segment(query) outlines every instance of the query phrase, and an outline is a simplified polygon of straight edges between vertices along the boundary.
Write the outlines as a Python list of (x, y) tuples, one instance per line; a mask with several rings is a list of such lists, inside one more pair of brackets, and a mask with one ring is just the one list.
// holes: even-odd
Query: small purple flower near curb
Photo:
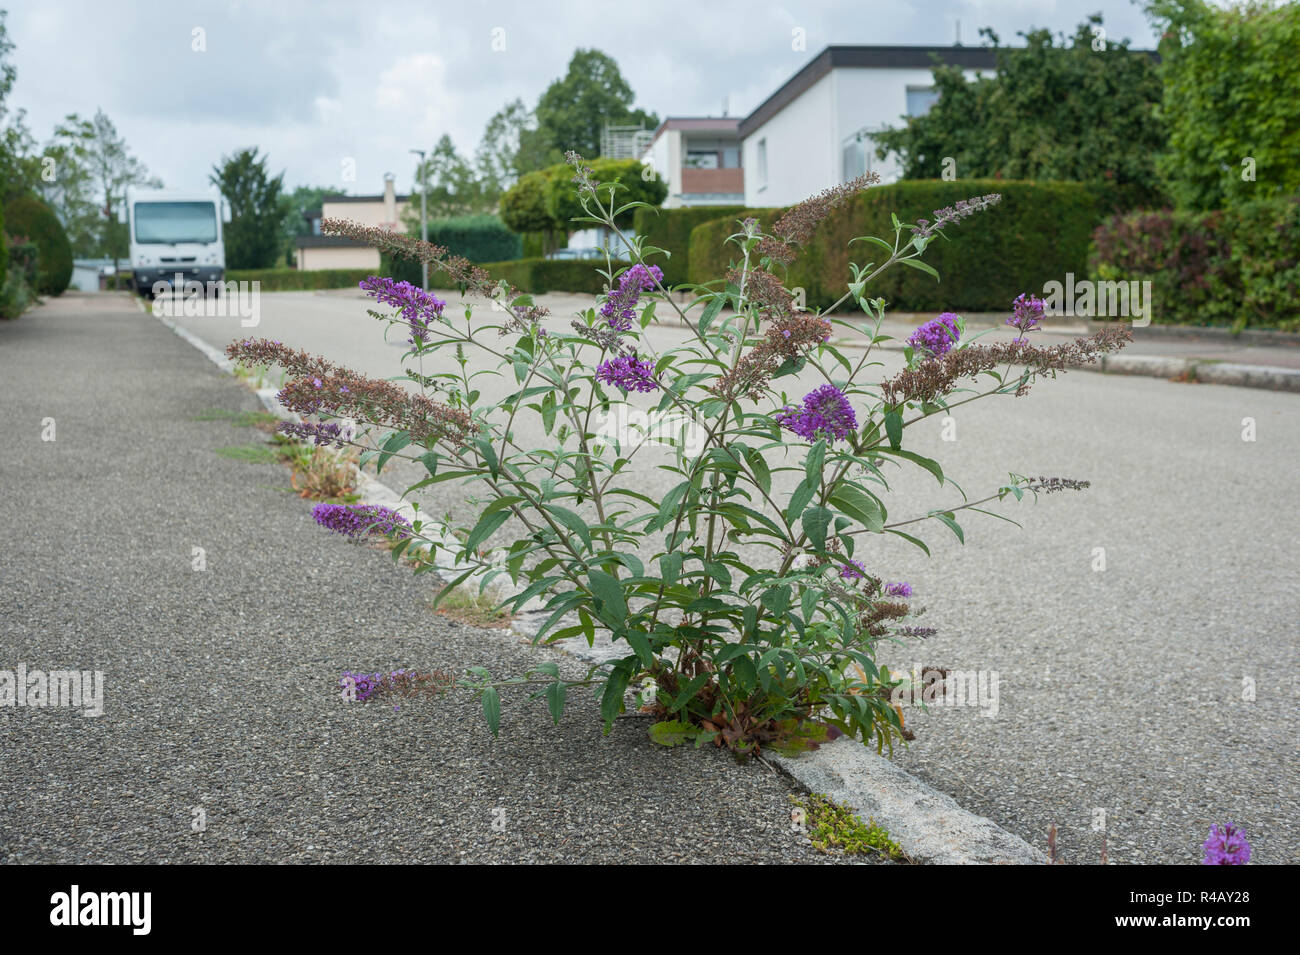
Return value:
[(599, 381), (619, 388), (626, 392), (650, 392), (659, 388), (653, 364), (634, 355), (621, 355), (607, 360), (598, 366), (595, 377)]
[(909, 583), (903, 582), (891, 583), (885, 585), (884, 592), (887, 596), (906, 598), (912, 597), (913, 589)]
[(800, 407), (786, 406), (774, 416), (778, 424), (811, 442), (824, 438), (831, 442), (848, 438), (857, 428), (856, 415), (848, 398), (838, 387), (828, 383), (815, 389), (804, 397)]
[(907, 342), (915, 350), (924, 352), (927, 357), (938, 357), (948, 353), (961, 335), (961, 318), (954, 313), (946, 312), (941, 314), (935, 319), (918, 327)]
[(851, 580), (863, 580), (866, 576), (866, 568), (859, 560), (849, 558), (847, 563), (841, 565), (839, 575), (842, 579)]
[(412, 526), (404, 517), (391, 509), (381, 505), (342, 505), (319, 502), (313, 509), (312, 514), (318, 525), (353, 538), (370, 534), (397, 535), (401, 537), (408, 537)]
[(1203, 844), (1204, 854), (1203, 865), (1243, 865), (1249, 862), (1252, 850), (1244, 831), (1229, 821), (1221, 830), (1217, 823), (1211, 826), (1209, 837)]
[(1004, 324), (1017, 328), (1020, 333), (1015, 341), (1022, 342), (1026, 333), (1037, 328), (1045, 313), (1046, 304), (1043, 299), (1023, 293), (1013, 301), (1013, 314)]

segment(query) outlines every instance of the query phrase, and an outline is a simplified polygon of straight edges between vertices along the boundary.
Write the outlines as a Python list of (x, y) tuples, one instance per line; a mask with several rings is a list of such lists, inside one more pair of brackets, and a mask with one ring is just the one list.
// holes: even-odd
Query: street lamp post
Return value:
[[(421, 240), (427, 243), (427, 181), (425, 177), (426, 172), (423, 168), (426, 154), (425, 150), (411, 149), (410, 151), (418, 156), (420, 161), (417, 172), (420, 177), (421, 193)], [(422, 287), (426, 292), (429, 288), (428, 273), (428, 264), (426, 260), (422, 264)]]

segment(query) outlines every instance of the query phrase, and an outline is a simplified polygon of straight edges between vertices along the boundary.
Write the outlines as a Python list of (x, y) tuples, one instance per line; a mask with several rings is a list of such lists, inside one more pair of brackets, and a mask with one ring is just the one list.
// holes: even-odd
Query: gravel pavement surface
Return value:
[[(1103, 823), (1109, 857), (1114, 862), (1196, 862), (1210, 823), (1233, 819), (1248, 831), (1258, 862), (1300, 862), (1300, 664), (1297, 523), (1294, 504), (1300, 485), (1300, 396), (1261, 390), (1076, 372), (1036, 384), (1028, 397), (990, 399), (955, 410), (949, 429), (941, 419), (907, 432), (910, 448), (935, 458), (975, 499), (1004, 482), (1008, 471), (1091, 480), (1091, 490), (993, 507), (1024, 529), (978, 515), (965, 519), (966, 547), (934, 523), (912, 528), (932, 546), (931, 559), (898, 538), (871, 541), (866, 562), (886, 579), (911, 581), (928, 614), (919, 622), (940, 629), (928, 642), (889, 649), (886, 661), (905, 670), (919, 664), (999, 674), (998, 706), (947, 706), (907, 717), (919, 738), (895, 759), (928, 782), (1042, 849), (1054, 822), (1065, 861), (1090, 864), (1101, 856)], [(401, 342), (385, 345), (361, 298), (351, 294), (276, 293), (263, 296), (261, 326), (245, 331), (235, 320), (189, 319), (182, 324), (218, 347), (251, 333), (307, 348), (372, 374), (394, 375)], [(892, 478), (891, 517), (914, 516), (962, 498), (916, 468)], [(661, 496), (676, 479), (645, 467), (644, 493)], [(560, 321), (584, 298), (541, 295)], [(434, 511), (458, 506), (449, 483), (423, 502)], [(669, 326), (652, 332), (659, 348), (679, 340), (683, 330)], [(1247, 418), (1253, 422), (1256, 440), (1242, 440)], [(886, 369), (896, 367), (900, 356), (886, 353)]]
[[(341, 671), (484, 664), (503, 677), (521, 672), (547, 655), (499, 632), (462, 626), (428, 610), (432, 583), (392, 564), (386, 556), (319, 530), (279, 464), (232, 461), (214, 449), (249, 444), (257, 433), (205, 418), (214, 410), (254, 410), (257, 399), (125, 297), (67, 295), (14, 322), (0, 323), (0, 427), (6, 450), (0, 473), (12, 496), (0, 519), (0, 668), (101, 670), (107, 685), (104, 716), (88, 717), (67, 708), (0, 708), (0, 862), (828, 862), (790, 829), (790, 783), (761, 764), (740, 766), (718, 751), (652, 749), (643, 718), (624, 718), (603, 738), (594, 700), (576, 693), (560, 727), (553, 727), (541, 701), (505, 700), (500, 739), (492, 740), (473, 699), (344, 704), (335, 687)], [(55, 441), (40, 440), (45, 418), (55, 418)], [(567, 676), (582, 673), (568, 658), (555, 656)], [(206, 569), (194, 570), (194, 547), (202, 548)], [(207, 830), (192, 831), (200, 808)]]

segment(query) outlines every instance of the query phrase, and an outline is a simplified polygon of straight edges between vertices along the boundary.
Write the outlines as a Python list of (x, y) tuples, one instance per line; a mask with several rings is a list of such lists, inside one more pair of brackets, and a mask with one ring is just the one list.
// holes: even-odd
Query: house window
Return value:
[(909, 86), (906, 90), (906, 109), (908, 117), (917, 117), (926, 115), (939, 98), (939, 92), (932, 87), (919, 87)]
[(857, 132), (842, 143), (842, 181), (849, 181), (872, 171), (875, 164), (875, 138), (864, 129)]
[(700, 169), (719, 169), (719, 153), (713, 150), (703, 151), (687, 151), (686, 159), (684, 164), (685, 168)]
[(767, 144), (765, 138), (759, 140), (757, 144), (757, 161), (758, 185), (759, 189), (766, 188), (768, 181)]

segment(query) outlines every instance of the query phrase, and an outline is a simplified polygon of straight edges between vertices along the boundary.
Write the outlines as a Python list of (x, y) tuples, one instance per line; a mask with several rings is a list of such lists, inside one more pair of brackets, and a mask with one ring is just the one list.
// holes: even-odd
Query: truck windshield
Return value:
[(135, 237), (137, 243), (215, 243), (217, 236), (217, 222), (215, 206), (212, 202), (197, 201), (193, 202), (142, 202), (134, 205)]

